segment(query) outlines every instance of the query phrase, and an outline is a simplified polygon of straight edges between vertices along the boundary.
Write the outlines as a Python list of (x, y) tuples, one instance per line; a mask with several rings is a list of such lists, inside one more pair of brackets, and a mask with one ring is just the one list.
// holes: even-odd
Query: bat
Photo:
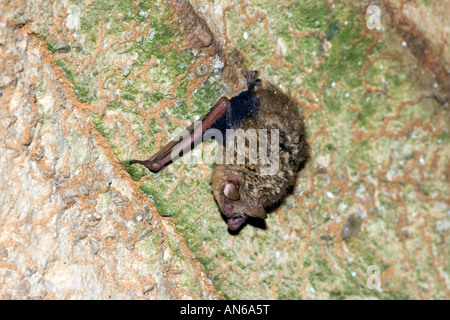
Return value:
[(279, 89), (270, 83), (262, 84), (257, 71), (244, 71), (243, 74), (247, 81), (247, 89), (231, 99), (221, 97), (208, 114), (185, 129), (187, 134), (179, 135), (147, 160), (131, 160), (129, 164), (140, 164), (145, 166), (151, 171), (156, 172), (182, 154), (206, 135), (209, 130), (215, 130), (222, 135), (222, 146), (227, 151), (217, 154), (210, 180), (214, 197), (227, 221), (228, 229), (237, 231), (249, 217), (267, 219), (266, 209), (274, 206), (284, 198), (289, 188), (294, 184), (297, 174), (306, 164), (310, 157), (310, 147), (307, 141), (305, 122), (297, 104)]

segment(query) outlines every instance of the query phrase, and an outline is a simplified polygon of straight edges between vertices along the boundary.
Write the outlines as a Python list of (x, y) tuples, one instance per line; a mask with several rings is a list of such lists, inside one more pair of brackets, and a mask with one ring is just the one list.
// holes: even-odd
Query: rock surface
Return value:
[[(401, 8), (400, 1), (375, 1), (381, 12), (379, 30), (366, 27), (368, 2), (300, 1), (171, 1), (153, 1), (65, 0), (0, 3), (0, 165), (0, 299), (213, 299), (222, 298), (240, 299), (450, 298), (449, 228), (450, 224), (449, 174), (450, 162), (448, 44), (441, 42), (450, 32), (440, 16), (445, 8), (422, 1), (410, 1)], [(264, 227), (248, 224), (237, 234), (229, 233), (211, 194), (209, 183), (211, 164), (191, 165), (185, 156), (156, 174), (126, 163), (132, 158), (146, 158), (193, 120), (205, 114), (221, 95), (233, 95), (246, 86), (238, 76), (241, 68), (255, 70), (292, 96), (305, 111), (313, 159), (300, 174), (293, 192), (269, 216)], [(380, 269), (380, 290), (367, 286), (370, 266)], [(429, 18), (415, 18), (414, 12), (429, 11)]]

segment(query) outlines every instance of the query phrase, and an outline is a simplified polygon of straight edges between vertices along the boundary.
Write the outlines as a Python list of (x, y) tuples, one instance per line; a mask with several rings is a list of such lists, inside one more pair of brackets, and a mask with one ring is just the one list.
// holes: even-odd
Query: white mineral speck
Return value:
[(278, 38), (277, 41), (277, 51), (283, 55), (286, 55), (287, 51), (287, 47), (282, 38)]
[(444, 220), (436, 221), (435, 227), (437, 232), (442, 233), (450, 229), (450, 220), (446, 219), (448, 220)]
[(224, 64), (220, 59), (218, 55), (217, 55), (213, 58), (211, 58), (211, 61), (210, 66), (213, 70), (213, 72), (216, 72), (220, 70), (224, 67)]
[(423, 163), (424, 165), (425, 161), (424, 155), (421, 155), (419, 159), (419, 161), (422, 165)]
[(156, 33), (157, 32), (153, 29), (150, 29), (147, 36), (146, 35), (146, 40), (148, 41), (152, 41)]
[(341, 213), (344, 212), (347, 207), (348, 207), (345, 203), (341, 202), (338, 207), (338, 211)]
[(365, 192), (367, 190), (365, 186), (362, 184), (361, 184), (358, 189), (357, 192), (357, 193), (361, 194)]
[(281, 256), (280, 250), (279, 252), (278, 249), (275, 253), (275, 258), (278, 260)]
[(218, 6), (216, 6), (215, 9), (215, 14), (222, 16), (221, 15), (223, 14), (222, 7)]
[(81, 29), (81, 20), (80, 22), (81, 14), (81, 10), (78, 6), (74, 5), (70, 5), (67, 11), (66, 22), (66, 26), (74, 32), (76, 32)]

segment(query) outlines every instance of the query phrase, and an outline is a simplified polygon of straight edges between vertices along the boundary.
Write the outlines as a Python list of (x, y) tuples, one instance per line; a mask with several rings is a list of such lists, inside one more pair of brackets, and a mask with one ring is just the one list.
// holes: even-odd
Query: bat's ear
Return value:
[(255, 217), (265, 219), (267, 218), (267, 214), (263, 205), (261, 203), (259, 206), (253, 209), (248, 212), (247, 211), (247, 215), (252, 216), (250, 217)]
[(239, 182), (234, 179), (228, 179), (230, 180), (226, 180), (224, 188), (224, 195), (231, 200), (233, 200), (235, 201), (240, 199), (238, 183)]

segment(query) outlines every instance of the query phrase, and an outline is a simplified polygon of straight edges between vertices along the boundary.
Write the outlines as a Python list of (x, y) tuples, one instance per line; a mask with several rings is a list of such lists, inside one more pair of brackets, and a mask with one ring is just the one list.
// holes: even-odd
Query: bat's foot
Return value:
[(262, 80), (258, 79), (258, 71), (242, 71), (242, 75), (246, 78), (248, 87), (250, 87), (256, 85), (260, 85), (261, 81)]

